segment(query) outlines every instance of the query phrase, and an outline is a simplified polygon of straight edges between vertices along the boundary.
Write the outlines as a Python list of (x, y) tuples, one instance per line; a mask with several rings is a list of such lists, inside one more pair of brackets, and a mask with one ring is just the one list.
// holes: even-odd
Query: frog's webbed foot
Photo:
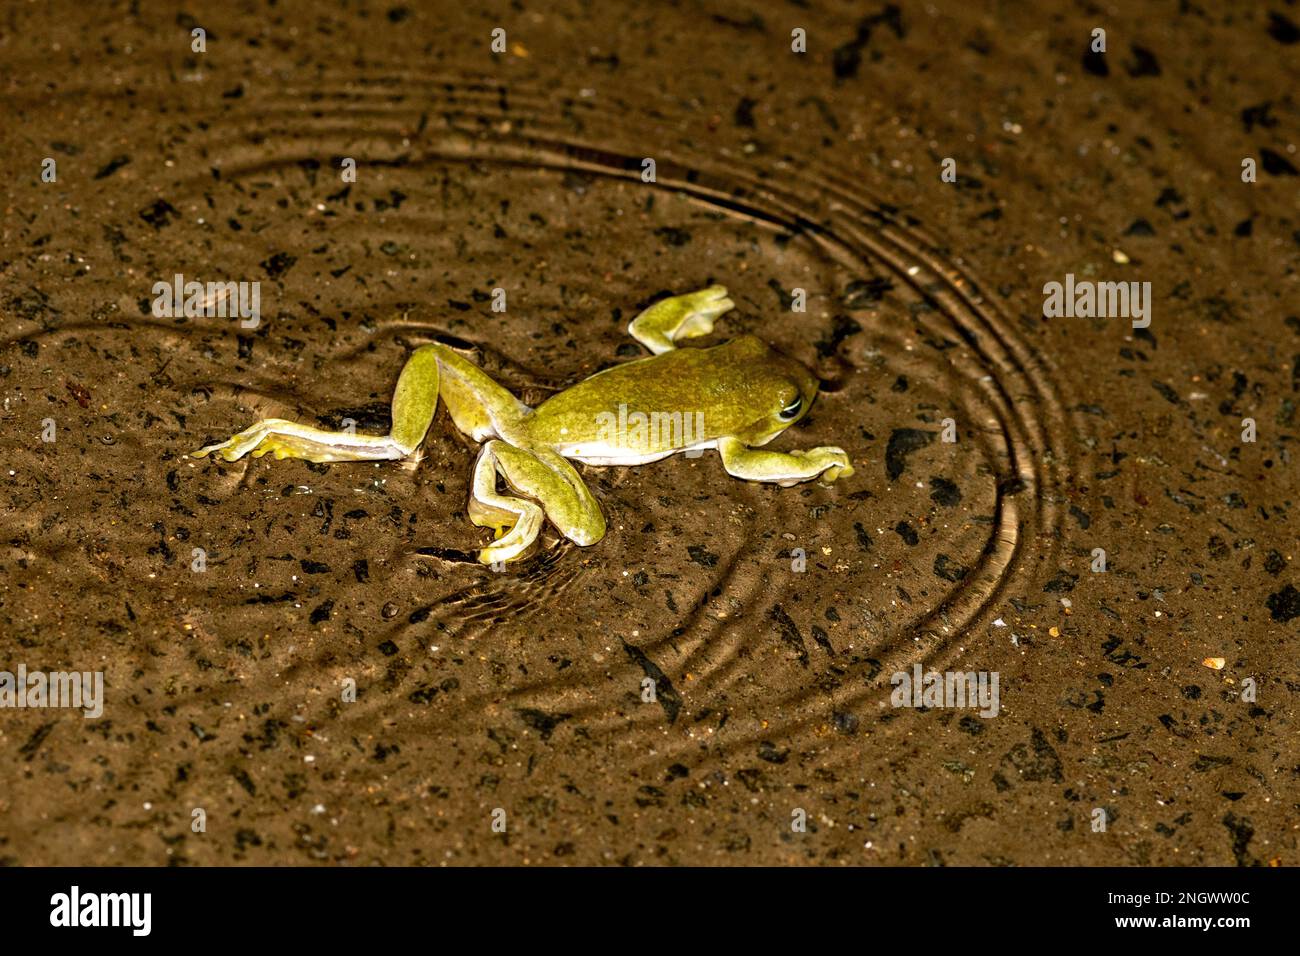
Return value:
[[(495, 528), (497, 540), (479, 552), (479, 560), (485, 564), (516, 560), (528, 550), (540, 533), (544, 517), (549, 518), (563, 535), (581, 546), (593, 545), (604, 536), (605, 522), (598, 505), (572, 466), (559, 455), (547, 450), (529, 451), (500, 440), (490, 440), (482, 448), (475, 466), (468, 509), (472, 521), (479, 526)], [(525, 498), (497, 491), (497, 474), (505, 479), (511, 489)]]
[(630, 322), (628, 328), (629, 334), (653, 353), (660, 354), (675, 348), (675, 342), (680, 339), (708, 335), (713, 329), (714, 319), (735, 307), (724, 286), (714, 285), (693, 293), (676, 296), (661, 300), (645, 309)]
[(735, 438), (727, 437), (718, 440), (717, 446), (725, 470), (732, 476), (746, 480), (775, 483), (785, 488), (819, 477), (828, 483), (840, 478), (850, 477), (854, 471), (844, 450), (834, 446), (822, 446), (807, 450), (785, 453), (751, 449)]

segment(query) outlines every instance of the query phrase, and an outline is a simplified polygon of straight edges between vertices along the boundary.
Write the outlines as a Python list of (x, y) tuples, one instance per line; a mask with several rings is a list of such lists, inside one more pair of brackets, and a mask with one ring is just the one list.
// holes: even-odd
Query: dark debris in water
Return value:
[(881, 301), (886, 294), (894, 288), (894, 283), (887, 277), (877, 276), (870, 279), (854, 279), (846, 287), (842, 295), (842, 302), (845, 308), (851, 310), (862, 310), (869, 309)]
[(113, 157), (102, 167), (95, 174), (93, 179), (100, 180), (106, 178), (111, 175), (119, 169), (130, 163), (131, 157), (126, 154), (118, 154)]
[(700, 545), (692, 545), (687, 548), (691, 561), (707, 569), (715, 568), (719, 561), (719, 556)]
[(794, 650), (801, 666), (805, 667), (809, 666), (809, 655), (806, 643), (798, 627), (781, 605), (777, 604), (773, 606), (769, 613), (772, 620), (776, 625), (778, 635), (782, 641)]
[(1268, 596), (1266, 605), (1273, 620), (1282, 623), (1287, 623), (1300, 615), (1300, 592), (1292, 584), (1287, 584), (1284, 588)]
[(517, 708), (516, 713), (526, 725), (538, 731), (542, 741), (549, 741), (556, 728), (562, 723), (570, 719), (572, 715), (567, 713), (549, 714), (537, 709), (529, 708)]
[(877, 12), (864, 17), (859, 21), (853, 38), (833, 50), (832, 59), (834, 77), (837, 82), (857, 77), (862, 60), (862, 52), (870, 43), (874, 29), (882, 25), (892, 30), (895, 36), (902, 40), (906, 35), (901, 9), (897, 4), (887, 3)]
[(862, 325), (851, 317), (841, 314), (837, 314), (832, 317), (832, 325), (829, 336), (819, 340), (816, 344), (818, 355), (824, 358), (835, 354), (845, 339), (862, 331)]
[(383, 401), (372, 403), (366, 406), (335, 409), (318, 415), (317, 420), (322, 426), (331, 430), (344, 430), (347, 422), (351, 422), (358, 432), (386, 435), (391, 429), (391, 407), (389, 402)]
[(139, 211), (139, 217), (155, 229), (160, 230), (169, 224), (179, 213), (177, 209), (165, 200), (159, 199)]
[(267, 259), (261, 262), (261, 266), (270, 278), (279, 278), (289, 271), (296, 262), (298, 258), (286, 252), (277, 252)]
[(933, 572), (936, 576), (946, 581), (957, 583), (963, 580), (969, 572), (968, 568), (955, 562), (946, 554), (941, 553), (935, 557)]
[(654, 682), (655, 700), (662, 708), (670, 724), (675, 722), (683, 704), (681, 696), (666, 673), (640, 648), (623, 641), (623, 647), (630, 659), (640, 667), (646, 677)]
[(1060, 569), (1052, 579), (1044, 586), (1043, 591), (1047, 593), (1068, 593), (1073, 591), (1080, 576), (1064, 569)]
[(956, 483), (946, 478), (934, 475), (930, 480), (931, 491), (930, 496), (935, 503), (943, 507), (954, 508), (962, 502), (962, 494)]
[(913, 428), (897, 428), (892, 431), (886, 450), (884, 462), (887, 474), (891, 481), (895, 481), (903, 475), (906, 470), (908, 457), (914, 452), (926, 447), (933, 442), (937, 433)]

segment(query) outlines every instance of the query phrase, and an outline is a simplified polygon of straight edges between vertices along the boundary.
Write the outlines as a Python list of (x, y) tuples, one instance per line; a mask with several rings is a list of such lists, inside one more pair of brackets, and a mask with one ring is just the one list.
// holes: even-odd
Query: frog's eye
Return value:
[(803, 400), (801, 394), (796, 394), (789, 404), (783, 407), (778, 414), (779, 418), (786, 421), (792, 421), (798, 416), (802, 408)]

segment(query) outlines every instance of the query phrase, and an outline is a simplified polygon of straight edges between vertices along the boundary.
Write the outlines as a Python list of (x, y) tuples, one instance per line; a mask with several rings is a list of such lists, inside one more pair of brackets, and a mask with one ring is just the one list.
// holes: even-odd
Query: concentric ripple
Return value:
[[(101, 532), (106, 552), (208, 550), (213, 569), (196, 576), (155, 560), (121, 560), (105, 591), (167, 579), (167, 599), (191, 624), (190, 659), (212, 661), (247, 702), (292, 692), (341, 739), (416, 710), (396, 737), (413, 740), (442, 728), (489, 728), (506, 712), (580, 722), (650, 766), (713, 756), (770, 739), (811, 748), (831, 724), (876, 706), (894, 669), (966, 660), (1013, 578), (1054, 566), (1060, 505), (1077, 432), (1043, 357), (1033, 354), (948, 248), (824, 161), (711, 154), (661, 119), (672, 114), (481, 82), (387, 74), (328, 88), (287, 88), (231, 101), (221, 121), (186, 133), (177, 179), (151, 181), (153, 213), (132, 209), (116, 228), (134, 250), (105, 287), (104, 316), (27, 325), (9, 337), (66, 357), (80, 348), (124, 351), (138, 359), (109, 390), (123, 402), (149, 395), (120, 426), (117, 457), (95, 467), (120, 477), (141, 462), (167, 476), (138, 490), (154, 497), (159, 528)], [(711, 456), (632, 469), (583, 469), (609, 519), (609, 537), (589, 551), (555, 541), (524, 565), (496, 574), (468, 560), (483, 537), (463, 516), (472, 451), (441, 412), (418, 465), (196, 464), (180, 456), (259, 417), (354, 419), (380, 429), (393, 382), (410, 347), (448, 334), (476, 346), (475, 360), (530, 404), (636, 351), (622, 327), (652, 294), (725, 282), (740, 307), (719, 324), (719, 336), (750, 330), (814, 367), (827, 386), (805, 427), (784, 435), (776, 448), (843, 444), (859, 473), (832, 488), (771, 489), (731, 481)], [(148, 286), (175, 273), (202, 280), (262, 279), (264, 320), (254, 332), (222, 319), (157, 320), (143, 314)], [(65, 554), (23, 515), (8, 516), (5, 530), (50, 563)], [(342, 712), (325, 703), (330, 686), (350, 675), (376, 689)], [(93, 494), (65, 506), (70, 540), (103, 519)], [(183, 693), (197, 708), (214, 699), (204, 681)], [(656, 680), (658, 708), (641, 704), (642, 678)], [(793, 288), (808, 290), (807, 313), (789, 311)], [(506, 313), (488, 308), (493, 288), (508, 290)], [(356, 159), (357, 182), (339, 178), (342, 158)], [(107, 259), (112, 234), (85, 238)], [(944, 420), (953, 419), (959, 441), (942, 441)], [(644, 158), (655, 159), (655, 182), (643, 182)], [(805, 597), (811, 580), (834, 604)], [(166, 424), (141, 432), (142, 414)]]

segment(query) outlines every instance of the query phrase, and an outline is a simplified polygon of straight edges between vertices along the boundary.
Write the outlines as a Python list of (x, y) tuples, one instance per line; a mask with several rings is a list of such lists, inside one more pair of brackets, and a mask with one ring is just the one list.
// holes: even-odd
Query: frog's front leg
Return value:
[[(477, 525), (496, 529), (498, 539), (480, 552), (479, 560), (484, 563), (515, 560), (529, 548), (539, 535), (544, 515), (552, 521), (563, 535), (581, 546), (595, 544), (605, 534), (605, 521), (597, 503), (572, 466), (558, 454), (548, 449), (527, 450), (500, 440), (491, 440), (484, 445), (475, 466), (468, 509), (472, 521)], [(499, 474), (513, 491), (525, 497), (503, 494), (496, 489)]]
[(664, 299), (650, 306), (640, 313), (629, 323), (628, 333), (656, 355), (674, 349), (676, 340), (706, 335), (713, 330), (713, 320), (735, 307), (724, 286), (715, 285), (696, 292)]
[(854, 471), (845, 452), (840, 447), (824, 446), (808, 450), (785, 453), (751, 449), (732, 436), (718, 439), (717, 446), (725, 470), (734, 477), (753, 481), (770, 482), (787, 487), (819, 477), (828, 482), (851, 476)]

